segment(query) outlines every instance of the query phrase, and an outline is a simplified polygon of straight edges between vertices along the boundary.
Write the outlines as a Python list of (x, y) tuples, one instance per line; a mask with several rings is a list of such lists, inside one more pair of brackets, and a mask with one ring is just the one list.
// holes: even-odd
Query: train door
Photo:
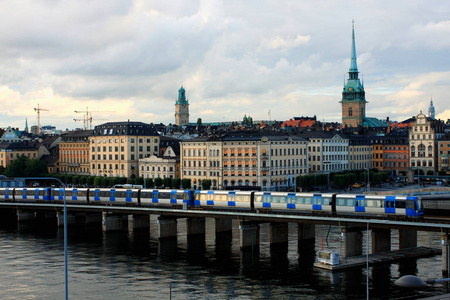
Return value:
[(58, 200), (64, 200), (64, 198), (65, 190), (63, 189), (58, 189)]
[(78, 200), (78, 191), (77, 189), (73, 189), (72, 192), (72, 200)]
[(385, 201), (385, 213), (390, 213), (395, 214), (395, 196), (386, 196)]
[(207, 194), (207, 205), (214, 205), (214, 191), (208, 191)]
[(420, 212), (418, 208), (416, 203), (417, 199), (416, 197), (407, 197), (406, 200), (406, 215), (412, 216), (416, 216), (420, 215)]
[(159, 194), (158, 190), (153, 190), (152, 195), (152, 203), (159, 203), (158, 198), (159, 198)]
[(177, 191), (171, 191), (170, 194), (170, 203), (173, 204), (177, 204)]
[(267, 207), (270, 208), (271, 206), (271, 193), (267, 192), (266, 191), (263, 195), (262, 199), (263, 205), (263, 207)]
[(110, 190), (109, 200), (112, 202), (114, 202), (116, 199), (116, 191), (113, 189)]
[(234, 191), (230, 191), (227, 196), (228, 206), (234, 206), (232, 207), (236, 206), (236, 202), (235, 204), (236, 199), (236, 195)]
[(126, 198), (126, 202), (132, 202), (132, 190), (126, 190), (125, 194)]
[(320, 194), (314, 194), (313, 197), (313, 210), (322, 210), (322, 195)]
[(5, 199), (10, 199), (10, 194), (9, 196), (10, 192), (9, 189), (5, 189)]
[(357, 195), (355, 199), (355, 212), (365, 212), (365, 196), (363, 195)]
[(287, 208), (290, 209), (295, 209), (296, 207), (296, 197), (295, 193), (288, 193), (287, 198)]
[(34, 192), (34, 198), (35, 200), (39, 200), (39, 191), (40, 193), (39, 189), (35, 189)]
[(97, 188), (94, 192), (94, 200), (96, 201), (100, 201), (100, 190), (98, 189)]

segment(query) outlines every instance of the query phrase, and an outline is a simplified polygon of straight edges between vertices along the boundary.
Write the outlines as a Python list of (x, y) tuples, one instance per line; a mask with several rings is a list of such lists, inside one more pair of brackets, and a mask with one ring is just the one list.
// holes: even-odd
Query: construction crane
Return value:
[[(74, 119), (74, 121), (81, 121), (83, 120), (84, 124), (84, 128), (87, 129), (88, 125), (88, 121), (89, 123), (89, 129), (92, 129), (92, 121), (94, 120), (92, 116), (92, 112), (97, 112), (101, 113), (106, 112), (113, 112), (111, 111), (89, 111), (87, 106), (85, 111), (79, 111), (75, 110), (74, 112), (77, 113), (81, 113), (85, 114), (82, 119)], [(94, 119), (97, 120), (103, 120), (101, 119)]]
[(40, 122), (40, 112), (43, 111), (49, 111), (48, 109), (44, 109), (39, 107), (39, 103), (38, 102), (38, 107), (33, 109), (36, 111), (37, 111), (38, 128), (38, 130), (37, 134), (40, 135), (42, 131), (41, 129)]
[(90, 129), (92, 129), (92, 121), (95, 120), (108, 120), (106, 119), (94, 119), (93, 120), (92, 115), (93, 114), (89, 113), (90, 116), (87, 120), (85, 115), (84, 114), (83, 119), (78, 119), (74, 118), (73, 120), (76, 122), (79, 121), (83, 121), (84, 128), (82, 129), (86, 130), (88, 129), (87, 127), (87, 123), (90, 122)]

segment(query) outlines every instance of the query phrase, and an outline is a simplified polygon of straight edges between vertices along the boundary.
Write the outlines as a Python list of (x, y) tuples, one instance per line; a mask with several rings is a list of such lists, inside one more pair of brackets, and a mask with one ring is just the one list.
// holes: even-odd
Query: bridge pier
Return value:
[[(64, 213), (63, 211), (59, 211), (56, 213), (57, 219), (57, 226), (60, 227), (64, 226), (65, 221), (64, 217)], [(67, 214), (67, 225), (71, 225), (75, 224), (75, 215), (71, 214)]]
[(104, 232), (113, 231), (117, 231), (127, 227), (128, 220), (128, 216), (126, 215), (122, 215), (105, 212), (103, 212), (102, 215), (102, 228)]
[(447, 278), (449, 274), (450, 255), (449, 242), (449, 235), (447, 234), (443, 234), (442, 236), (441, 234), (442, 248), (442, 274), (443, 278)]
[(299, 225), (298, 223), (298, 241), (309, 241), (314, 242), (315, 238), (315, 224), (300, 223)]
[(288, 243), (288, 223), (270, 223), (270, 244), (284, 243)]
[(382, 252), (391, 250), (391, 231), (390, 229), (386, 229), (374, 228), (371, 233), (372, 243), (372, 247), (371, 252), (374, 253)]
[(128, 216), (128, 223), (129, 229), (149, 229), (150, 227), (150, 216), (146, 214), (134, 214)]
[(164, 217), (160, 216), (159, 218), (158, 216), (158, 238), (161, 239), (177, 237), (177, 220), (176, 218), (172, 218)]
[(215, 232), (217, 233), (228, 232), (232, 231), (232, 219), (224, 218), (215, 218)]
[(240, 233), (240, 245), (241, 249), (249, 247), (259, 247), (260, 234), (260, 230), (259, 225), (252, 222), (241, 222), (240, 227), (239, 225)]
[(187, 218), (186, 221), (186, 225), (187, 235), (205, 235), (205, 218)]
[(20, 222), (32, 221), (36, 219), (36, 215), (34, 211), (29, 211), (17, 210), (16, 213), (17, 217), (17, 221)]
[(362, 241), (363, 235), (361, 232), (361, 228), (353, 227), (347, 227), (343, 228), (343, 238), (344, 240), (342, 246), (341, 253), (341, 257), (344, 258), (349, 258), (347, 257), (362, 255)]
[(409, 230), (399, 229), (399, 249), (417, 247), (417, 231), (415, 230)]
[(86, 225), (94, 223), (101, 223), (102, 221), (102, 214), (100, 213), (81, 213), (76, 215), (76, 223)]

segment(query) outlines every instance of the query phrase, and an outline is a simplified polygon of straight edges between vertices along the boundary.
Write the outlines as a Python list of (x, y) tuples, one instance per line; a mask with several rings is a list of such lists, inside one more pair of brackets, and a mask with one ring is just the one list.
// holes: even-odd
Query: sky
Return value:
[(0, 127), (12, 126), (23, 130), (27, 118), (29, 127), (37, 124), (36, 107), (48, 110), (41, 112), (41, 125), (52, 125), (63, 130), (83, 127), (83, 114), (74, 111), (92, 111), (93, 125), (126, 120), (150, 123), (175, 123), (174, 107), (180, 86), (184, 86), (190, 106), (190, 121), (215, 122), (241, 120), (246, 115), (256, 120), (287, 120), (294, 117), (317, 115), (318, 120), (328, 122), (341, 121), (341, 94), (350, 64), (352, 19), (355, 20), (356, 49), (358, 68), (366, 89), (366, 116), (401, 121), (428, 110), (430, 99), (435, 103), (436, 117), (445, 120), (450, 119), (450, 5), (444, 0), (351, 1), (319, 0), (312, 1), (248, 0), (185, 0), (149, 1), (114, 0), (102, 1), (80, 0), (22, 0), (0, 2)]

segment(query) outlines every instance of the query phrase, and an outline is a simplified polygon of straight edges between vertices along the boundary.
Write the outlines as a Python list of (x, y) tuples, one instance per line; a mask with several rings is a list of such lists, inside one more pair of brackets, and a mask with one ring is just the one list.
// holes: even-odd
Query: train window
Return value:
[(207, 194), (198, 194), (200, 195), (200, 199), (198, 199), (202, 201), (207, 200)]
[[(183, 193), (177, 192), (177, 199), (184, 199)], [(187, 197), (186, 199), (188, 199)]]
[(323, 198), (322, 202), (323, 200), (323, 205), (329, 205), (330, 203), (330, 199), (328, 198)]
[(396, 208), (406, 208), (406, 204), (404, 200), (397, 200), (395, 203)]
[(262, 202), (262, 195), (256, 195), (255, 198), (255, 202)]
[(415, 209), (415, 201), (411, 199), (407, 199), (409, 200), (406, 200), (406, 208), (409, 209)]

